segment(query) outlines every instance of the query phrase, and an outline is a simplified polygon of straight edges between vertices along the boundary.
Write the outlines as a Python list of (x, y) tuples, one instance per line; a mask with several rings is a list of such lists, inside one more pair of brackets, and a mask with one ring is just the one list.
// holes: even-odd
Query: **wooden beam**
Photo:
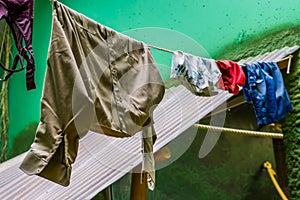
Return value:
[(287, 168), (286, 163), (285, 148), (283, 142), (283, 140), (277, 139), (273, 139), (273, 147), (275, 159), (276, 167), (276, 171), (278, 179), (278, 182), (286, 196), (289, 198), (289, 190), (288, 185)]
[[(278, 183), (281, 187), (286, 196), (289, 198), (288, 178), (287, 175), (286, 156), (285, 148), (284, 143), (282, 139), (274, 138), (273, 139), (273, 148), (275, 161), (276, 167), (276, 171)], [(261, 131), (269, 132), (273, 132), (282, 133), (282, 128), (281, 124), (276, 123), (278, 124), (273, 123), (265, 126), (261, 128)]]

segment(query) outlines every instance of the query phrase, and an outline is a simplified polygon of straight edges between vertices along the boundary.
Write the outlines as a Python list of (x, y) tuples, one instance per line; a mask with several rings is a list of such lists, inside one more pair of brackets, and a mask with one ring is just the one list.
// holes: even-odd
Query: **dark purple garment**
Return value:
[[(24, 59), (27, 63), (26, 70), (26, 84), (27, 90), (35, 89), (36, 87), (34, 80), (34, 73), (35, 69), (34, 62), (34, 57), (32, 47), (32, 38), (33, 16), (33, 0), (0, 0), (0, 20), (5, 19), (11, 30), (15, 41), (16, 46), (18, 50), (18, 54), (15, 56), (13, 64), (11, 69), (7, 69), (1, 62), (0, 65), (3, 69), (9, 72), (7, 76), (2, 80), (6, 80), (15, 72), (20, 71), (24, 69)], [(16, 69), (18, 62), (22, 65), (21, 69)]]

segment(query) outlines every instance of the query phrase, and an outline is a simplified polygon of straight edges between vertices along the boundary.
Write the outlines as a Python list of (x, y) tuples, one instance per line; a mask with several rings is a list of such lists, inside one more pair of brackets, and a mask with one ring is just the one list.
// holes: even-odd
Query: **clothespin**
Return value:
[(292, 60), (293, 55), (289, 55), (288, 58), (288, 62), (287, 69), (286, 73), (289, 74), (290, 74), (291, 58)]

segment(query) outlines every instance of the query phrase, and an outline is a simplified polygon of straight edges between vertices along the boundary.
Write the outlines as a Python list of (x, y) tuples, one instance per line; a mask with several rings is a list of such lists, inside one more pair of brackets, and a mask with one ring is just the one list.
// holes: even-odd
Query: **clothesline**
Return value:
[(176, 51), (166, 49), (164, 48), (159, 47), (151, 45), (148, 45), (148, 47), (162, 51), (169, 52), (169, 53), (173, 53)]
[[(229, 60), (217, 60), (195, 56), (184, 52), (176, 53), (172, 55), (172, 65), (170, 77), (177, 79), (189, 90), (194, 94), (198, 96), (212, 96), (218, 94), (220, 89), (225, 90), (234, 95), (238, 95), (242, 87), (246, 102), (252, 102), (255, 112), (257, 118), (257, 122), (259, 126), (277, 122), (285, 117), (293, 108), (287, 92), (285, 88), (282, 73), (279, 69), (279, 64), (282, 68), (287, 68), (287, 74), (290, 66), (292, 56), (287, 56), (293, 54), (289, 51), (286, 51), (285, 55), (281, 54), (284, 59), (277, 58), (273, 55), (266, 54), (262, 56), (251, 58), (237, 62)], [(264, 96), (268, 96), (268, 98), (263, 98)], [(245, 63), (244, 67), (240, 66)]]
[[(280, 69), (284, 69), (287, 68), (287, 74), (291, 73), (290, 72), (291, 59), (293, 56), (294, 55), (290, 55), (286, 57), (284, 57), (284, 58), (277, 61), (276, 62), (278, 63), (286, 60), (289, 59), (288, 65), (282, 66), (284, 67), (280, 66), (282, 67), (279, 66)], [(159, 47), (152, 45), (148, 45), (148, 47), (162, 51), (164, 51), (170, 53), (174, 53), (175, 51), (160, 47)], [(245, 64), (240, 64), (240, 66), (245, 66)]]

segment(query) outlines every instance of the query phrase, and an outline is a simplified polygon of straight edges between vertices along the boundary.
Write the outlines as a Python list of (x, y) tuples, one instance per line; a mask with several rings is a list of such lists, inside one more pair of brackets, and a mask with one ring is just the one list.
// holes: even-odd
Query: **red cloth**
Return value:
[(222, 75), (218, 82), (218, 87), (223, 90), (227, 90), (230, 93), (235, 94), (235, 95), (239, 93), (239, 87), (237, 86), (243, 86), (245, 83), (246, 78), (244, 73), (241, 67), (235, 62), (228, 60), (218, 60), (216, 62), (219, 69), (222, 74)]

